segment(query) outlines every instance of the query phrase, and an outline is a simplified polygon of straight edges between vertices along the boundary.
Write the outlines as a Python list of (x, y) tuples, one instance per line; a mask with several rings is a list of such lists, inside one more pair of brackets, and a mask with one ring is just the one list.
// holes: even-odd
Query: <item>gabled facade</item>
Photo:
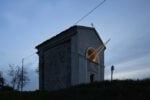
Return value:
[[(103, 43), (97, 32), (94, 27), (77, 26), (73, 26), (48, 40), (44, 42), (36, 47), (38, 51), (37, 53), (39, 56), (39, 89), (42, 90), (47, 90), (49, 91), (56, 90), (69, 87), (73, 85), (74, 85), (96, 81), (103, 81), (104, 79), (104, 53), (105, 47), (101, 52), (96, 54), (96, 50), (97, 49), (103, 44)], [(96, 57), (95, 59), (95, 53)]]

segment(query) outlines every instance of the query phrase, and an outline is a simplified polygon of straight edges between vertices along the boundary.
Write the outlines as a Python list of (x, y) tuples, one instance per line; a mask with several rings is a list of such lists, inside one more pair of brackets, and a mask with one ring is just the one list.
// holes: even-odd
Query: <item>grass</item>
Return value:
[(144, 80), (121, 80), (123, 81), (118, 80), (110, 81), (96, 82), (89, 84), (84, 84), (76, 86), (74, 86), (70, 88), (62, 90), (50, 92), (44, 91), (31, 91), (20, 93), (22, 92), (8, 91), (1, 91), (0, 94), (0, 100), (150, 100), (150, 79), (146, 79)]

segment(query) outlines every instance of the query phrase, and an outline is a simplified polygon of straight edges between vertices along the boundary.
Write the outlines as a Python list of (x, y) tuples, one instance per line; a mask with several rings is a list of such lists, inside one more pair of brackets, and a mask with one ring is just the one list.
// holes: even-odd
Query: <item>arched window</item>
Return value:
[(90, 48), (91, 49), (88, 49), (87, 53), (87, 57), (90, 61), (94, 62), (98, 62), (98, 59), (99, 55), (98, 54), (94, 49)]

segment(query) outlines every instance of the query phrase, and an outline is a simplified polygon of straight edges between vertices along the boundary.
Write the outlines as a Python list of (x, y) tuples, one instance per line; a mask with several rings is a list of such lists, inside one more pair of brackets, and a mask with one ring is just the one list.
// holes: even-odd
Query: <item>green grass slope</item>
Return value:
[(89, 84), (84, 84), (76, 86), (66, 89), (57, 91), (49, 92), (44, 91), (28, 92), (23, 92), (23, 93), (11, 91), (1, 91), (0, 94), (0, 100), (150, 100), (150, 79), (146, 79), (144, 80), (135, 80), (137, 81), (129, 80), (121, 80), (123, 81), (116, 80), (112, 81), (96, 82)]

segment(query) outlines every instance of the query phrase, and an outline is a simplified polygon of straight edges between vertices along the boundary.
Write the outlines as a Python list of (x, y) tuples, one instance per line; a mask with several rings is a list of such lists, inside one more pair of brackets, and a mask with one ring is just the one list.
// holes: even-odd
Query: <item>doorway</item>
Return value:
[(91, 74), (90, 77), (90, 82), (93, 83), (94, 81), (94, 74)]

